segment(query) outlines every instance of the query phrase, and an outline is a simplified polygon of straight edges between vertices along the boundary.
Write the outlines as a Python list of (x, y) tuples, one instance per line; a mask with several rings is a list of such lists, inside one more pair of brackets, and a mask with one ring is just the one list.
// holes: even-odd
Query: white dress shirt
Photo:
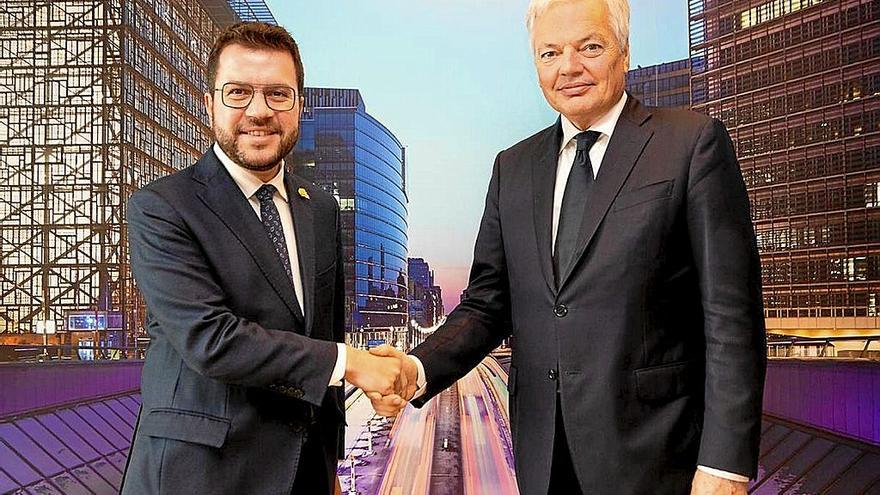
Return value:
[[(304, 316), (306, 311), (304, 304), (303, 289), (301, 273), (291, 210), (288, 201), (288, 194), (284, 182), (284, 169), (283, 162), (277, 174), (265, 184), (272, 184), (276, 190), (273, 196), (273, 201), (279, 214), (285, 239), (295, 294)], [(261, 217), (260, 202), (255, 194), (265, 183), (248, 170), (238, 165), (215, 143), (213, 149), (218, 158), (229, 173), (253, 209), (258, 218), (262, 221)], [(336, 363), (331, 377), (330, 385), (339, 386), (344, 375), (346, 358), (346, 349), (344, 344), (337, 343), (338, 350)]]
[[(561, 142), (557, 164), (553, 204), (551, 252), (554, 252), (556, 239), (564, 192), (577, 150), (575, 137), (578, 133), (589, 130), (599, 132), (600, 136), (589, 151), (589, 155), (595, 180), (600, 180), (599, 171), (610, 140), (628, 97), (625, 91), (620, 99), (610, 110), (587, 129), (581, 130), (564, 115), (560, 116), (563, 135)], [(715, 476), (739, 482), (749, 482), (749, 477), (705, 466), (699, 465), (698, 469)], [(423, 364), (417, 357), (409, 355), (416, 363), (418, 370), (417, 384), (419, 389), (414, 397), (424, 395), (426, 381)]]

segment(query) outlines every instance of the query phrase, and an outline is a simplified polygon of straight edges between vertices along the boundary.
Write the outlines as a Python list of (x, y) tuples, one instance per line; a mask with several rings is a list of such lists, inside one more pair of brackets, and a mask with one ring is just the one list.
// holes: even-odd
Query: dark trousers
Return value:
[[(335, 479), (329, 479), (327, 460), (327, 454), (322, 444), (319, 425), (313, 425), (309, 430), (300, 455), (297, 471), (291, 495), (311, 495), (332, 494)], [(332, 469), (335, 473), (335, 465)]]
[(567, 495), (582, 495), (582, 491), (576, 475), (572, 460), (563, 422), (559, 394), (557, 394), (555, 429), (549, 488), (548, 495), (566, 494)]

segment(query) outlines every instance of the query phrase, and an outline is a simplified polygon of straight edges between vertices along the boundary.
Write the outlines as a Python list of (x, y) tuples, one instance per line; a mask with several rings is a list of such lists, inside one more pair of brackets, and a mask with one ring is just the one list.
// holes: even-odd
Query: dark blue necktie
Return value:
[(594, 180), (592, 167), (589, 155), (589, 151), (601, 134), (595, 131), (585, 131), (576, 135), (577, 151), (564, 191), (554, 251), (554, 274), (558, 284), (565, 270), (572, 261), (577, 245), (581, 225), (590, 188)]
[(279, 213), (274, 203), (273, 198), (276, 188), (270, 184), (265, 184), (259, 188), (255, 194), (260, 202), (260, 214), (262, 223), (277, 253), (288, 276), (292, 282), (293, 277), (289, 257), (282, 225)]

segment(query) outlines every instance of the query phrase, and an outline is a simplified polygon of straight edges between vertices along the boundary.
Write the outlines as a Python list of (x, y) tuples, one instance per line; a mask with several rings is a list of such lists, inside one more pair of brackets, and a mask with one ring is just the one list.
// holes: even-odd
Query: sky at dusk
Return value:
[[(456, 305), (466, 282), (488, 182), (495, 154), (554, 122), (556, 114), (549, 108), (539, 90), (530, 55), (524, 17), (529, 0), (324, 0), (265, 0), (278, 21), (292, 33), (301, 47), (306, 86), (360, 89), (368, 112), (389, 128), (407, 148), (407, 180), (409, 203), (409, 257), (423, 257), (432, 266), (448, 312)], [(631, 68), (686, 58), (688, 53), (686, 1), (682, 0), (631, 0)]]

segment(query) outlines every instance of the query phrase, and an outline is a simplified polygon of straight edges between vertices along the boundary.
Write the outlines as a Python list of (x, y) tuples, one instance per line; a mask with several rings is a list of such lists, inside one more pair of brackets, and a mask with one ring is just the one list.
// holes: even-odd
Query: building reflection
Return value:
[(400, 344), (405, 341), (407, 326), (407, 203), (405, 176), (405, 150), (394, 134), (367, 112), (360, 91), (352, 89), (306, 88), (300, 140), (288, 160), (294, 171), (336, 196), (341, 208), (346, 290), (346, 328), (348, 342), (356, 346), (369, 346), (383, 343)]

